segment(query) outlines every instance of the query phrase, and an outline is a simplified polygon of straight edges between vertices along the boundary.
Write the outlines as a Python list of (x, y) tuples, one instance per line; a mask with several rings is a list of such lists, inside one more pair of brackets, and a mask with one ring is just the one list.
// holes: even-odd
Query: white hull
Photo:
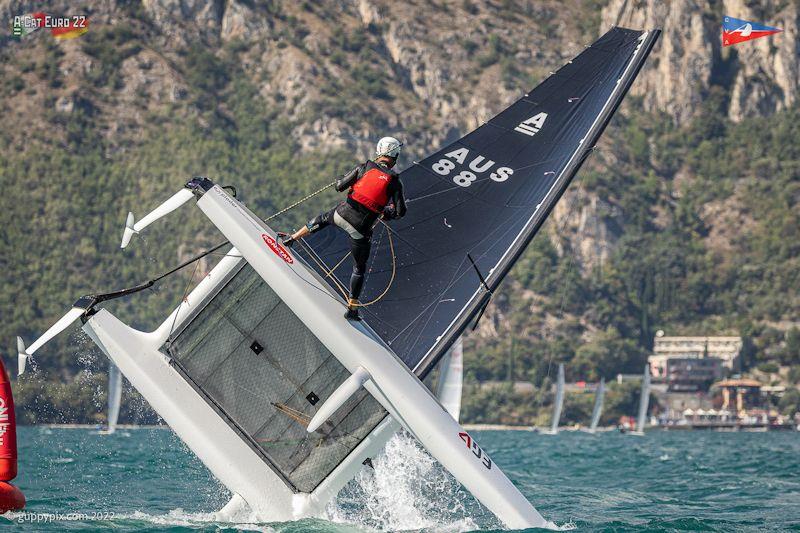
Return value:
[(219, 187), (215, 185), (198, 200), (198, 206), (246, 259), (254, 269), (351, 374), (362, 368), (371, 376), (363, 387), (426, 448), (453, 476), (506, 525), (513, 528), (542, 527), (549, 525), (463, 428), (450, 415), (421, 381), (376, 337), (363, 324), (349, 322), (343, 317), (344, 305), (337, 299), (320, 296), (320, 291), (329, 291), (315, 275), (299, 262), (289, 263), (265, 244), (265, 235), (275, 239), (275, 234), (241, 204), (233, 199)]
[(82, 327), (170, 427), (226, 487), (245, 501), (256, 518), (265, 521), (285, 521), (322, 515), (326, 505), (357, 472), (365, 459), (378, 453), (399, 427), (389, 416), (312, 493), (293, 493), (273, 471), (185, 380), (169, 363), (168, 358), (159, 351), (170, 332), (242, 259), (234, 249), (204, 278), (179, 307), (154, 332), (146, 333), (129, 327), (105, 310), (99, 310)]
[(101, 310), (84, 325), (84, 329), (120, 369), (133, 386), (145, 397), (152, 407), (222, 483), (245, 501), (258, 519), (266, 521), (285, 521), (321, 515), (330, 499), (349, 481), (362, 466), (363, 461), (379, 452), (400, 426), (388, 416), (324, 482), (312, 494), (293, 493), (272, 470), (178, 373), (158, 349), (163, 342), (153, 334), (140, 332), (129, 327), (105, 310)]
[[(85, 323), (84, 329), (120, 369), (130, 382), (219, 480), (246, 503), (258, 519), (266, 521), (285, 521), (320, 515), (329, 501), (362, 467), (362, 462), (380, 450), (401, 424), (480, 501), (509, 527), (520, 528), (550, 526), (466, 432), (440, 404), (419, 379), (378, 339), (361, 324), (348, 322), (343, 316), (343, 305), (336, 298), (320, 297), (320, 291), (330, 294), (320, 280), (300, 262), (289, 262), (265, 245), (264, 235), (274, 238), (275, 234), (239, 203), (218, 187), (212, 187), (198, 201), (198, 206), (236, 247), (198, 285), (164, 323), (152, 333), (146, 333), (132, 329), (105, 310), (100, 310)], [(363, 369), (369, 375), (364, 387), (390, 414), (312, 493), (293, 493), (263, 459), (170, 364), (169, 358), (159, 350), (173, 329), (241, 260), (242, 255), (272, 289), (351, 374)], [(230, 505), (239, 506), (236, 499)]]

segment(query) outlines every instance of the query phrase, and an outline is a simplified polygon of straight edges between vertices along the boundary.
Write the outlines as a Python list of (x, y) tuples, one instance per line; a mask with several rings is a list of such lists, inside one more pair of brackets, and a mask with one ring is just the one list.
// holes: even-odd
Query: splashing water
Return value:
[[(343, 490), (327, 508), (327, 518), (334, 522), (351, 524), (372, 529), (395, 531), (419, 530), (452, 531), (476, 530), (480, 527), (471, 517), (477, 513), (494, 522), (493, 517), (481, 509), (471, 496), (464, 492), (453, 478), (408, 434), (401, 432), (390, 439), (383, 452), (373, 459), (374, 468), (365, 468)], [(496, 522), (488, 527), (500, 527)]]
[[(261, 521), (244, 510), (224, 516), (219, 512), (232, 496), (170, 431), (158, 429), (131, 429), (130, 437), (100, 436), (91, 430), (41, 427), (20, 427), (20, 474), (15, 480), (28, 498), (27, 513), (112, 513), (108, 520), (88, 518), (77, 521), (32, 522), (22, 513), (0, 514), (0, 524), (12, 522), (19, 531), (134, 531), (138, 532), (245, 530), (285, 533), (354, 533), (366, 531), (422, 530), (433, 533), (504, 529), (406, 434), (393, 438), (386, 451), (373, 459), (375, 471), (365, 467), (327, 510), (325, 517), (278, 523)], [(651, 432), (634, 443), (629, 436), (611, 432), (595, 435), (567, 431), (546, 440), (530, 432), (482, 431), (478, 437), (526, 497), (563, 530), (576, 528), (581, 532), (686, 531), (796, 531), (800, 520), (800, 433), (778, 432), (763, 433)]]

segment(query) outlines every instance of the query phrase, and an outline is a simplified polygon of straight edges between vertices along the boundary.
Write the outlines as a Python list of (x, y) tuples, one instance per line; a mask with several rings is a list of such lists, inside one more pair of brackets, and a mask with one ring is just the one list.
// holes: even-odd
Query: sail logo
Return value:
[(8, 409), (4, 398), (0, 397), (0, 447), (4, 444), (5, 439), (5, 435), (10, 425)]
[(541, 130), (548, 115), (546, 112), (541, 112), (525, 120), (515, 127), (514, 130), (529, 136), (533, 136)]
[(480, 447), (471, 437), (468, 433), (464, 432), (459, 432), (459, 436), (463, 442), (467, 445), (467, 448), (471, 450), (474, 456), (478, 458), (479, 460), (482, 459), (482, 463), (489, 471), (492, 466), (492, 462), (489, 458), (487, 454), (484, 453)]
[(18, 39), (42, 29), (48, 29), (53, 37), (60, 39), (70, 39), (82, 35), (88, 31), (89, 24), (89, 20), (85, 15), (63, 16), (55, 16), (49, 15), (43, 12), (38, 12), (32, 14), (16, 15), (12, 20), (12, 36)]
[(262, 238), (267, 245), (271, 250), (288, 264), (293, 264), (293, 258), (284, 247), (277, 243), (274, 238), (267, 234), (262, 234)]
[(768, 26), (754, 22), (726, 16), (723, 18), (722, 33), (722, 47), (729, 46), (782, 32), (784, 30), (774, 27)]

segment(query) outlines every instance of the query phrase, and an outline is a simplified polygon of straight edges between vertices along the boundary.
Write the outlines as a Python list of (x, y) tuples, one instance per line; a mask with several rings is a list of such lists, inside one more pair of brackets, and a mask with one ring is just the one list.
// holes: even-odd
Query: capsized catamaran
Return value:
[(319, 232), (294, 251), (282, 247), (273, 229), (212, 180), (198, 177), (138, 223), (129, 215), (123, 238), (123, 247), (146, 226), (192, 200), (233, 246), (159, 327), (149, 333), (132, 329), (98, 305), (108, 299), (128, 295), (153, 285), (160, 277), (123, 291), (85, 296), (28, 348), (18, 339), (20, 370), (37, 349), (80, 317), (85, 330), (173, 430), (235, 496), (223, 512), (246, 506), (262, 520), (282, 521), (320, 515), (327, 503), (400, 426), (414, 436), (454, 477), (509, 528), (551, 527), (471, 436), (443, 408), (422, 382), (464, 330), (479, 319), (491, 296), (536, 233), (591, 150), (641, 68), (660, 32), (614, 28), (534, 89), (479, 128), (401, 172), (410, 209), (404, 219), (376, 228), (366, 288), (383, 295), (363, 311), (364, 322), (350, 323), (341, 315), (345, 306), (338, 287), (347, 276), (344, 267), (332, 268), (348, 250), (340, 232)]
[(632, 435), (643, 436), (647, 417), (647, 413), (649, 405), (651, 377), (649, 364), (646, 364), (644, 369), (640, 397), (636, 428), (634, 431), (628, 432)]
[(556, 392), (554, 400), (554, 406), (550, 429), (548, 430), (542, 431), (542, 434), (551, 435), (557, 435), (561, 414), (563, 407), (564, 395), (565, 379), (564, 364), (559, 362), (556, 386)]
[(604, 378), (601, 378), (596, 391), (595, 400), (589, 430), (590, 433), (596, 433), (597, 428), (602, 411), (605, 391), (605, 383)]

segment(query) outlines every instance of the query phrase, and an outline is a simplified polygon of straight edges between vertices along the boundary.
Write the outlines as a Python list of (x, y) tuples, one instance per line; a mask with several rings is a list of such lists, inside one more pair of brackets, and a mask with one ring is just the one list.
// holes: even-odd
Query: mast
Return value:
[(604, 378), (601, 378), (600, 382), (597, 389), (593, 411), (589, 430), (592, 434), (596, 431), (602, 411), (605, 389), (605, 385)]
[(550, 432), (552, 434), (557, 434), (561, 414), (563, 406), (565, 378), (564, 373), (564, 363), (559, 363), (556, 394), (554, 408)]
[(641, 392), (637, 422), (636, 433), (643, 433), (644, 430), (649, 403), (650, 389), (650, 379), (651, 381), (649, 366), (646, 364), (644, 369)]

